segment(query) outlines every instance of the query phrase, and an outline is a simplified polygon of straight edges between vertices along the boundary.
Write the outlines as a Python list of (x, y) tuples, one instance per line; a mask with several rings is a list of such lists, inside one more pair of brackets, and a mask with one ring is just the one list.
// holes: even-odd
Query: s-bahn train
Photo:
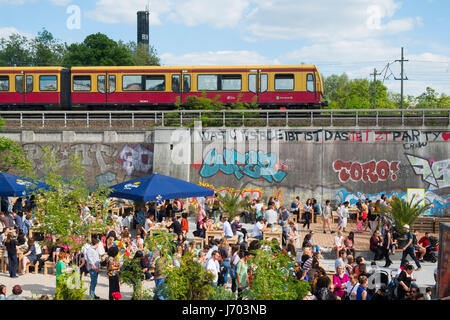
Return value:
[(327, 104), (323, 100), (323, 80), (316, 66), (312, 65), (282, 65), (269, 66), (258, 65), (254, 66), (186, 66), (104, 67), (74, 67), (70, 69), (59, 67), (0, 67), (0, 109), (29, 110), (37, 109), (74, 110), (86, 108), (99, 110), (143, 108), (151, 110), (173, 109), (176, 104), (183, 104), (189, 96), (201, 96), (205, 93), (207, 98), (215, 99), (227, 105), (238, 102), (247, 103), (255, 103), (262, 109), (317, 109)]

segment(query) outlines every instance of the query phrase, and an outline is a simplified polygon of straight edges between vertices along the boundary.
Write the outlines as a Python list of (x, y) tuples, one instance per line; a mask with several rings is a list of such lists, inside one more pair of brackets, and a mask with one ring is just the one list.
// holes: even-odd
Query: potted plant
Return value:
[(243, 197), (241, 191), (228, 190), (223, 194), (219, 194), (219, 199), (222, 205), (224, 212), (228, 214), (229, 220), (232, 220), (239, 212), (241, 210), (247, 207), (249, 200), (249, 196)]
[[(398, 196), (393, 196), (389, 203), (389, 206), (385, 206), (381, 207), (381, 214), (390, 220), (393, 225), (394, 229), (398, 235), (403, 236), (404, 234), (403, 226), (406, 224), (412, 226), (416, 219), (424, 213), (428, 208), (429, 210), (429, 205), (422, 205), (418, 202), (414, 202), (415, 196), (408, 202), (399, 198)], [(400, 238), (399, 240), (399, 246), (402, 246)]]

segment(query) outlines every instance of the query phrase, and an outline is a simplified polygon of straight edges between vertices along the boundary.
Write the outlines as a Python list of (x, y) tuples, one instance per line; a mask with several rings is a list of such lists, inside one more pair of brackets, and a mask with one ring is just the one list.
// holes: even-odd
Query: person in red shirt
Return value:
[(419, 241), (418, 242), (422, 247), (426, 248), (430, 245), (429, 240), (429, 232), (425, 232), (425, 236), (421, 237)]
[(189, 231), (189, 227), (187, 217), (187, 213), (185, 212), (182, 213), (181, 228), (181, 230), (186, 236)]

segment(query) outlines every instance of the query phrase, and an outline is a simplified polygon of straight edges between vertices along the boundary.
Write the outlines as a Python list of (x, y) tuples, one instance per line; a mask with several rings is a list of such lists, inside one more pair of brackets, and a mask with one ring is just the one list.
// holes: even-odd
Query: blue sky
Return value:
[[(136, 41), (136, 11), (144, 9), (150, 3), (150, 42), (156, 49), (164, 65), (287, 64), (316, 64), (324, 75), (347, 73), (351, 77), (368, 78), (373, 69), (384, 72), (387, 64), (400, 58), (401, 46), (405, 47), (405, 58), (411, 60), (404, 65), (408, 80), (405, 84), (405, 94), (420, 95), (428, 85), (440, 92), (450, 93), (450, 1), (446, 0), (307, 0), (91, 0), (0, 0), (0, 38), (15, 32), (33, 36), (44, 27), (57, 38), (68, 43), (81, 42), (87, 35), (98, 32), (104, 33), (115, 40)], [(399, 63), (390, 64), (385, 83), (393, 92), (399, 92), (400, 82), (392, 78), (400, 76)], [(73, 22), (73, 7), (80, 12), (80, 26), (69, 28), (66, 22)]]

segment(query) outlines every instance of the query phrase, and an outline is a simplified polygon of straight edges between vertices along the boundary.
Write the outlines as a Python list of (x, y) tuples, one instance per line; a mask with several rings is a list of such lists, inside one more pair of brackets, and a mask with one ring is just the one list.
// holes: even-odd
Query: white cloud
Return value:
[(69, 4), (72, 0), (49, 0), (54, 4), (60, 6), (64, 6)]
[(160, 54), (161, 62), (165, 65), (248, 65), (271, 64), (280, 64), (279, 59), (271, 59), (253, 51), (211, 51), (207, 52), (193, 52), (180, 55), (177, 55), (169, 53)]
[[(96, 7), (94, 10), (86, 12), (86, 16), (94, 20), (106, 23), (121, 23), (136, 24), (137, 18), (137, 11), (145, 10), (149, 2), (148, 0), (98, 0), (96, 3)], [(150, 13), (149, 20), (151, 25), (158, 25), (162, 23), (160, 18), (161, 14), (167, 13), (172, 5), (172, 0), (166, 1), (154, 1), (150, 2)]]
[(12, 34), (19, 34), (24, 36), (28, 38), (32, 38), (33, 37), (31, 34), (19, 31), (19, 30), (13, 27), (0, 27), (0, 38), (7, 38)]
[(181, 22), (189, 26), (193, 26), (201, 24), (209, 24), (216, 28), (235, 27), (240, 21), (250, 4), (250, 0), (229, 0), (225, 1), (221, 0), (177, 0), (174, 4), (173, 11), (170, 15), (171, 19), (176, 22)]
[(247, 17), (249, 23), (247, 27), (249, 34), (247, 39), (281, 39), (285, 40), (302, 39), (326, 40), (343, 39), (359, 39), (403, 32), (413, 29), (418, 22), (417, 18), (392, 19), (394, 15), (402, 5), (394, 0), (320, 0), (304, 2), (297, 0), (254, 0), (256, 5)]

